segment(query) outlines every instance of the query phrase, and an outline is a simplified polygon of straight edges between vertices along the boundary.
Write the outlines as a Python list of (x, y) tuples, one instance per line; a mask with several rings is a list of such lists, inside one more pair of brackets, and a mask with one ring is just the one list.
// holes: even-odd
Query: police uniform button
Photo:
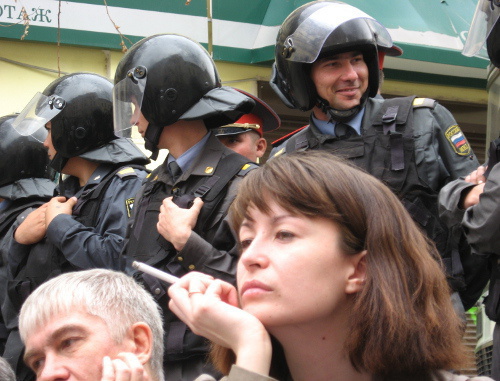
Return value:
[(180, 262), (184, 261), (183, 260), (183, 258), (184, 257), (181, 256), (177, 257), (177, 260)]
[(155, 296), (156, 295), (159, 295), (161, 292), (160, 288), (156, 288), (154, 291)]
[(194, 270), (195, 269), (195, 265), (190, 265), (188, 266), (189, 270)]

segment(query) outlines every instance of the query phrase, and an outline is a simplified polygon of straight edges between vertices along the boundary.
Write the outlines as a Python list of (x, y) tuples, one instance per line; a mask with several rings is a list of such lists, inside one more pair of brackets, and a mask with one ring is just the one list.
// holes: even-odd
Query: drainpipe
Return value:
[(212, 0), (207, 0), (207, 17), (208, 37), (208, 53), (209, 53), (212, 58), (213, 56), (213, 31), (212, 26), (213, 28), (212, 17)]

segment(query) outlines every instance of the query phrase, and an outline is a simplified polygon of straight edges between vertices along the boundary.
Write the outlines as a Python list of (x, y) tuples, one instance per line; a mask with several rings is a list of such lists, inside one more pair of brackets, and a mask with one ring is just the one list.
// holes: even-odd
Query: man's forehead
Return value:
[(37, 325), (33, 327), (32, 331), (27, 338), (27, 342), (32, 337), (39, 335), (48, 338), (68, 329), (75, 329), (80, 326), (84, 327), (87, 326), (91, 328), (88, 324), (91, 322), (95, 324), (95, 319), (101, 319), (84, 311), (78, 309), (73, 311), (56, 313), (40, 321)]
[(94, 322), (87, 320), (85, 315), (91, 317), (92, 315), (81, 313), (71, 313), (70, 315), (66, 314), (59, 314), (52, 317), (43, 323), (36, 326), (28, 335), (26, 339), (26, 352), (24, 357), (26, 361), (31, 357), (54, 345), (63, 337), (69, 334), (79, 333), (83, 334), (92, 330)]

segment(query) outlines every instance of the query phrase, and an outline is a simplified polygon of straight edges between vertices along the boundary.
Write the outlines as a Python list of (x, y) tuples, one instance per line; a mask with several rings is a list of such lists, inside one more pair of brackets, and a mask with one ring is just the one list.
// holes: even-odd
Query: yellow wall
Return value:
[[(58, 54), (60, 71), (70, 73), (80, 71), (92, 72), (108, 77), (112, 80), (117, 65), (124, 53), (116, 51), (106, 51), (88, 48), (61, 46), (58, 53), (57, 45), (20, 41), (0, 40), (0, 59), (2, 58), (57, 71), (58, 67)], [(2, 102), (0, 102), (0, 116), (16, 112), (20, 112), (37, 91), (42, 91), (51, 82), (59, 77), (57, 73), (52, 73), (35, 68), (29, 68), (0, 60), (0, 81), (2, 93)], [(216, 62), (221, 77), (225, 85), (237, 87), (257, 95), (257, 87), (256, 80), (268, 80), (270, 75), (270, 69), (264, 67)]]
[[(65, 46), (61, 46), (59, 50), (55, 44), (29, 42), (25, 41), (0, 40), (0, 59), (4, 58), (57, 71), (58, 67), (58, 54), (60, 70), (64, 72), (88, 71), (97, 73), (113, 79), (114, 71), (123, 54), (118, 51), (105, 51), (98, 49)], [(2, 98), (0, 105), (0, 116), (21, 111), (35, 93), (42, 90), (52, 81), (58, 77), (57, 73), (51, 73), (34, 68), (29, 68), (6, 62), (0, 60), (0, 79)], [(406, 82), (386, 80), (383, 86), (383, 93), (398, 95), (417, 94), (436, 99), (477, 104), (487, 104), (486, 90), (428, 85)], [(270, 76), (270, 68), (253, 65), (236, 64), (224, 62), (216, 62), (223, 84), (240, 88), (257, 95), (257, 80), (267, 81)]]
[[(85, 71), (97, 73), (113, 80), (115, 70), (124, 53), (117, 51), (105, 51), (98, 49), (64, 46), (58, 47), (54, 44), (50, 44), (5, 40), (0, 39), (0, 86), (1, 93), (0, 116), (22, 111), (25, 106), (37, 92), (42, 92), (49, 83), (58, 78), (58, 62), (59, 60), (60, 71), (69, 73)], [(270, 69), (264, 67), (216, 62), (217, 67), (224, 85), (240, 88), (253, 94), (257, 94), (257, 80), (269, 80)], [(1, 58), (56, 71), (55, 73), (49, 72), (33, 67), (26, 67), (13, 63), (2, 61)], [(136, 131), (133, 137), (134, 142), (143, 149), (143, 141)], [(162, 152), (156, 163), (151, 164), (150, 168), (154, 168), (157, 164), (162, 163), (167, 152)], [(148, 156), (150, 152), (144, 151)]]
[(487, 104), (488, 95), (486, 89), (476, 89), (457, 87), (435, 85), (410, 82), (395, 81), (385, 80), (382, 89), (382, 93), (398, 96), (405, 96), (411, 94), (416, 94), (420, 96), (431, 98), (441, 101), (459, 102), (464, 103), (483, 105)]

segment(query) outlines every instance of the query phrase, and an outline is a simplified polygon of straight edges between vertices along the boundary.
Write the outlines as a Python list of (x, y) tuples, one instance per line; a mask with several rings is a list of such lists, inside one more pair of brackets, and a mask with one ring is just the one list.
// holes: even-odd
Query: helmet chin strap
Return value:
[(49, 162), (49, 166), (55, 170), (56, 171), (60, 173), (62, 172), (62, 170), (67, 163), (69, 159), (62, 156), (58, 153), (57, 152), (54, 156), (54, 158)]
[(161, 134), (164, 128), (149, 122), (149, 124), (144, 137), (145, 143), (145, 148), (152, 152), (150, 159), (154, 161), (158, 156), (159, 150), (158, 146)]
[(356, 106), (350, 109), (346, 110), (339, 110), (332, 107), (330, 105), (326, 100), (318, 96), (318, 105), (323, 113), (329, 116), (331, 121), (344, 123), (349, 121), (353, 118), (362, 110), (365, 105), (368, 98), (368, 92), (365, 92), (361, 98), (360, 103)]

